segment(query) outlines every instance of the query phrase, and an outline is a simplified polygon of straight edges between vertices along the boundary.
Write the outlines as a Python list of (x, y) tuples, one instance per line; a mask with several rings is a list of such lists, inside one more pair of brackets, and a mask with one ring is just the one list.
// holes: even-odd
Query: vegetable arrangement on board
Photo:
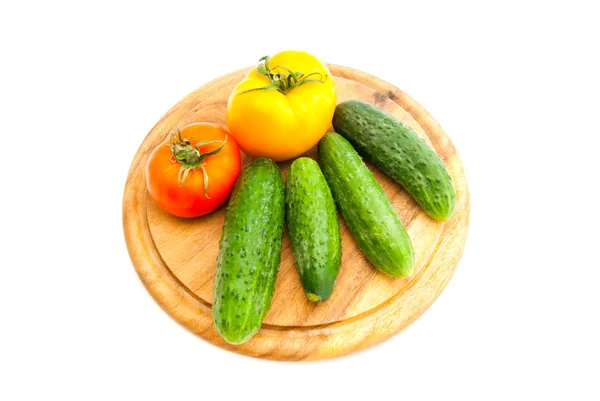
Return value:
[[(212, 212), (229, 200), (222, 231), (216, 266), (212, 312), (216, 329), (227, 343), (239, 344), (249, 340), (261, 328), (263, 320), (270, 307), (279, 266), (284, 226), (288, 229), (297, 271), (308, 301), (315, 303), (324, 302), (332, 295), (342, 261), (342, 245), (338, 211), (361, 251), (377, 270), (392, 277), (410, 277), (414, 271), (414, 255), (410, 238), (401, 220), (381, 186), (362, 160), (361, 155), (399, 183), (431, 218), (444, 222), (452, 217), (456, 197), (452, 181), (441, 159), (412, 129), (376, 107), (355, 99), (337, 105), (334, 82), (327, 67), (311, 54), (298, 51), (284, 51), (274, 56), (261, 58), (258, 65), (235, 87), (229, 98), (226, 114), (227, 128), (207, 123), (194, 123), (174, 132), (150, 154), (146, 167), (146, 180), (149, 194), (160, 208), (179, 217), (193, 218)], [(277, 162), (294, 158), (284, 182)], [(318, 162), (308, 157), (299, 157), (316, 146), (318, 151)], [(255, 159), (241, 171), (241, 152)], [(336, 132), (326, 133), (332, 123)]]

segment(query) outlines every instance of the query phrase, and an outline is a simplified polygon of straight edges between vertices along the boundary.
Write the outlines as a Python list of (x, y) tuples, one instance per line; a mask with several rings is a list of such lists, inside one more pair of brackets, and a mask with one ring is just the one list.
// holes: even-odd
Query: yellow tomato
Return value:
[(327, 67), (315, 57), (305, 52), (297, 51), (284, 51), (272, 57), (263, 57), (258, 67), (252, 70), (240, 84), (233, 90), (227, 105), (227, 124), (230, 132), (237, 140), (241, 149), (247, 154), (253, 157), (268, 157), (276, 161), (282, 161), (299, 156), (314, 146), (327, 131), (331, 123), (336, 104), (336, 95), (333, 80)]

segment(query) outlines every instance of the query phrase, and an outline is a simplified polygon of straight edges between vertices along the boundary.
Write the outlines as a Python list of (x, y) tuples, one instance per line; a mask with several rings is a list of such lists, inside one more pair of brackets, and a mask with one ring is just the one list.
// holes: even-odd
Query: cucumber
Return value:
[(313, 302), (321, 302), (327, 300), (332, 293), (341, 263), (341, 240), (340, 229), (335, 204), (327, 183), (316, 161), (310, 158), (302, 157), (294, 161), (289, 168), (286, 179), (286, 220), (296, 266), (307, 298)]
[(334, 129), (348, 140), (361, 155), (399, 183), (415, 200), (428, 215), (440, 221), (446, 221), (452, 216), (455, 206), (455, 193), (451, 179), (443, 163), (435, 152), (411, 129), (376, 107), (358, 100), (351, 100), (339, 104), (336, 108), (332, 122)]
[(349, 142), (337, 133), (328, 133), (318, 143), (318, 156), (323, 173), (329, 185), (336, 204), (346, 224), (362, 252), (373, 265), (382, 272), (392, 276), (403, 277), (412, 275), (414, 261), (412, 245), (406, 231), (387, 196), (378, 182)]
[(284, 186), (279, 167), (271, 159), (259, 158), (250, 163), (241, 173), (233, 189), (226, 214), (219, 247), (214, 287), (213, 316), (217, 330), (226, 341), (233, 344), (238, 344), (246, 341), (258, 331), (270, 306), (279, 265), (283, 233), (285, 206)]

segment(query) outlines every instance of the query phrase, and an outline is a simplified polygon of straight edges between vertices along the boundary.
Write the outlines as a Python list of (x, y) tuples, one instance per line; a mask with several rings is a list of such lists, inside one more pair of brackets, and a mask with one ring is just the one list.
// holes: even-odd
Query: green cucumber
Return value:
[(341, 240), (340, 229), (335, 204), (327, 183), (316, 161), (310, 158), (302, 157), (294, 161), (289, 168), (286, 179), (286, 220), (296, 266), (307, 297), (311, 302), (321, 302), (327, 300), (332, 293), (341, 263)]
[(360, 249), (367, 258), (377, 269), (391, 276), (404, 277), (412, 275), (414, 261), (412, 245), (406, 231), (387, 196), (378, 182), (349, 142), (337, 133), (328, 133), (318, 143), (318, 155), (322, 170), (332, 192), (333, 197), (344, 220)]
[(237, 344), (245, 342), (259, 330), (270, 306), (279, 265), (283, 233), (285, 206), (284, 186), (279, 167), (271, 159), (259, 158), (250, 163), (241, 173), (233, 189), (226, 214), (219, 247), (214, 287), (213, 316), (217, 330), (228, 343)]
[(348, 140), (361, 155), (399, 183), (416, 201), (429, 216), (440, 221), (446, 221), (452, 216), (455, 206), (455, 193), (451, 179), (443, 163), (435, 152), (410, 128), (376, 107), (358, 100), (351, 100), (339, 104), (336, 108), (332, 122), (334, 129)]

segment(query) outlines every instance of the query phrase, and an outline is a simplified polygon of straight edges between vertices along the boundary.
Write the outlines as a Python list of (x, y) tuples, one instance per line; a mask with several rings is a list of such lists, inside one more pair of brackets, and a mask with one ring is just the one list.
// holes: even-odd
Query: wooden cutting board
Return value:
[[(351, 99), (359, 99), (376, 105), (411, 127), (432, 146), (445, 163), (453, 180), (457, 197), (456, 211), (449, 222), (441, 223), (429, 218), (401, 187), (374, 167), (369, 166), (391, 200), (409, 234), (415, 253), (415, 275), (405, 279), (387, 277), (377, 270), (364, 258), (341, 219), (343, 259), (334, 292), (328, 301), (317, 305), (307, 302), (296, 270), (287, 231), (284, 238), (274, 297), (261, 329), (252, 339), (241, 345), (230, 345), (220, 337), (213, 324), (211, 309), (218, 245), (225, 213), (225, 205), (214, 213), (195, 219), (178, 218), (161, 211), (147, 194), (145, 182), (145, 165), (150, 152), (173, 131), (190, 123), (204, 121), (225, 125), (225, 109), (230, 92), (250, 69), (245, 69), (228, 74), (209, 83), (189, 94), (164, 115), (143, 141), (132, 163), (126, 184), (123, 202), (123, 221), (125, 237), (132, 262), (144, 285), (161, 307), (175, 320), (200, 337), (222, 348), (260, 358), (290, 361), (324, 359), (346, 354), (376, 344), (398, 332), (412, 322), (430, 306), (448, 283), (463, 251), (469, 223), (469, 193), (461, 161), (449, 138), (427, 111), (399, 89), (373, 76), (343, 66), (329, 65), (336, 87), (339, 102)], [(279, 163), (283, 174), (290, 162)], [(314, 148), (307, 155), (316, 159), (316, 152)], [(244, 165), (250, 161), (244, 156)]]

